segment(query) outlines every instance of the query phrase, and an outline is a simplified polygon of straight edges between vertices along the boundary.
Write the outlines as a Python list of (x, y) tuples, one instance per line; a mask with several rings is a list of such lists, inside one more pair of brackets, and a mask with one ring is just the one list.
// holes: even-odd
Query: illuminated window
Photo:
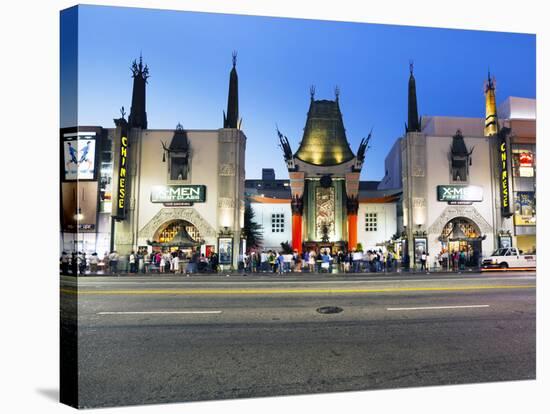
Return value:
[(534, 153), (529, 150), (523, 149), (514, 149), (512, 155), (512, 163), (513, 175), (517, 177), (534, 177), (534, 172), (535, 160)]
[(365, 216), (365, 231), (370, 232), (376, 232), (377, 230), (378, 217), (378, 213), (366, 213)]
[(272, 232), (275, 233), (279, 233), (284, 232), (285, 222), (284, 214), (282, 213), (273, 213), (271, 216)]
[(514, 193), (514, 222), (516, 226), (532, 226), (536, 225), (536, 200), (534, 191), (519, 191)]

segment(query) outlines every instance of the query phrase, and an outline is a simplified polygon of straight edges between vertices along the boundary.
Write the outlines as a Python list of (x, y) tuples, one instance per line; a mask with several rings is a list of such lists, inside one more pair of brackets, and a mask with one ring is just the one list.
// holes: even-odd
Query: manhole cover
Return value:
[(330, 314), (339, 313), (343, 311), (343, 309), (339, 307), (335, 306), (325, 306), (317, 309), (317, 312), (323, 314)]

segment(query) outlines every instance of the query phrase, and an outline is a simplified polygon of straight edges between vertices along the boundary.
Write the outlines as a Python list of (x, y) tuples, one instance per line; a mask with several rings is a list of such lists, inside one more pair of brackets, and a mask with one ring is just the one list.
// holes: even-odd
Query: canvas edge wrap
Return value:
[[(60, 339), (59, 358), (60, 363), (59, 370), (59, 385), (60, 389), (59, 398), (61, 403), (77, 408), (79, 407), (78, 354), (78, 295), (65, 291), (60, 288), (60, 314), (59, 319)], [(60, 72), (74, 80), (69, 86), (61, 81), (60, 106), (60, 122), (69, 121), (70, 125), (78, 126), (78, 86), (78, 5), (70, 8), (60, 11)], [(62, 195), (61, 191), (64, 173), (62, 168), (59, 182), (60, 226), (62, 222)], [(60, 146), (61, 150), (59, 162), (63, 165), (63, 134), (60, 132)]]

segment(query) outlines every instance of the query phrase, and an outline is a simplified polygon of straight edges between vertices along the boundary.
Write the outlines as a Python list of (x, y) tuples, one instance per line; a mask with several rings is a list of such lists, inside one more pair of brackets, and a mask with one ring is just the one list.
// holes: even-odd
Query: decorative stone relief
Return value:
[(233, 198), (225, 197), (219, 197), (218, 200), (218, 208), (233, 208), (235, 207), (235, 203)]
[(168, 221), (175, 220), (185, 220), (196, 226), (201, 236), (206, 237), (216, 237), (216, 232), (212, 226), (193, 208), (163, 208), (139, 231), (138, 236), (144, 239), (152, 240), (157, 229), (163, 224)]
[(238, 137), (236, 133), (232, 131), (221, 131), (219, 137), (219, 142), (226, 143), (234, 143), (238, 141)]
[(417, 165), (415, 167), (414, 165), (412, 172), (412, 176), (417, 177), (424, 177), (424, 169), (421, 167)]
[(133, 243), (133, 239), (132, 234), (131, 232), (125, 232), (119, 231), (115, 233), (115, 244), (118, 245), (129, 245)]
[(493, 232), (493, 228), (477, 210), (472, 206), (448, 206), (432, 224), (428, 229), (428, 233), (440, 235), (445, 225), (451, 220), (458, 217), (464, 217), (473, 221), (479, 228), (482, 233), (489, 234)]
[(412, 200), (413, 207), (419, 208), (423, 208), (426, 207), (426, 200), (423, 198), (417, 197), (413, 197)]
[(328, 236), (329, 238), (334, 236), (335, 222), (335, 191), (334, 187), (324, 188), (318, 187), (315, 194), (316, 202), (316, 229), (317, 233), (316, 234), (317, 240), (323, 240), (324, 237)]
[(425, 141), (425, 137), (417, 136), (414, 140), (410, 148), (412, 152), (411, 155), (411, 170), (412, 176), (417, 177), (425, 177), (425, 169), (426, 159), (425, 154), (426, 148)]
[(224, 163), (219, 165), (219, 176), (233, 176), (235, 175), (235, 171), (234, 164), (232, 163)]

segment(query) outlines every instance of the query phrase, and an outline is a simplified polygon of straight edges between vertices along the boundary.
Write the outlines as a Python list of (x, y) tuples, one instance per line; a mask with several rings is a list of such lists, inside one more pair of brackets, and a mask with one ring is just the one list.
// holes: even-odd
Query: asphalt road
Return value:
[[(78, 345), (80, 407), (94, 407), (265, 396), (528, 379), (535, 379), (535, 274), (498, 274), (379, 276), (264, 276), (255, 278), (238, 276), (148, 277), (62, 278), (62, 295), (78, 299), (79, 322)], [(325, 306), (341, 307), (341, 313), (321, 314), (316, 310)]]

